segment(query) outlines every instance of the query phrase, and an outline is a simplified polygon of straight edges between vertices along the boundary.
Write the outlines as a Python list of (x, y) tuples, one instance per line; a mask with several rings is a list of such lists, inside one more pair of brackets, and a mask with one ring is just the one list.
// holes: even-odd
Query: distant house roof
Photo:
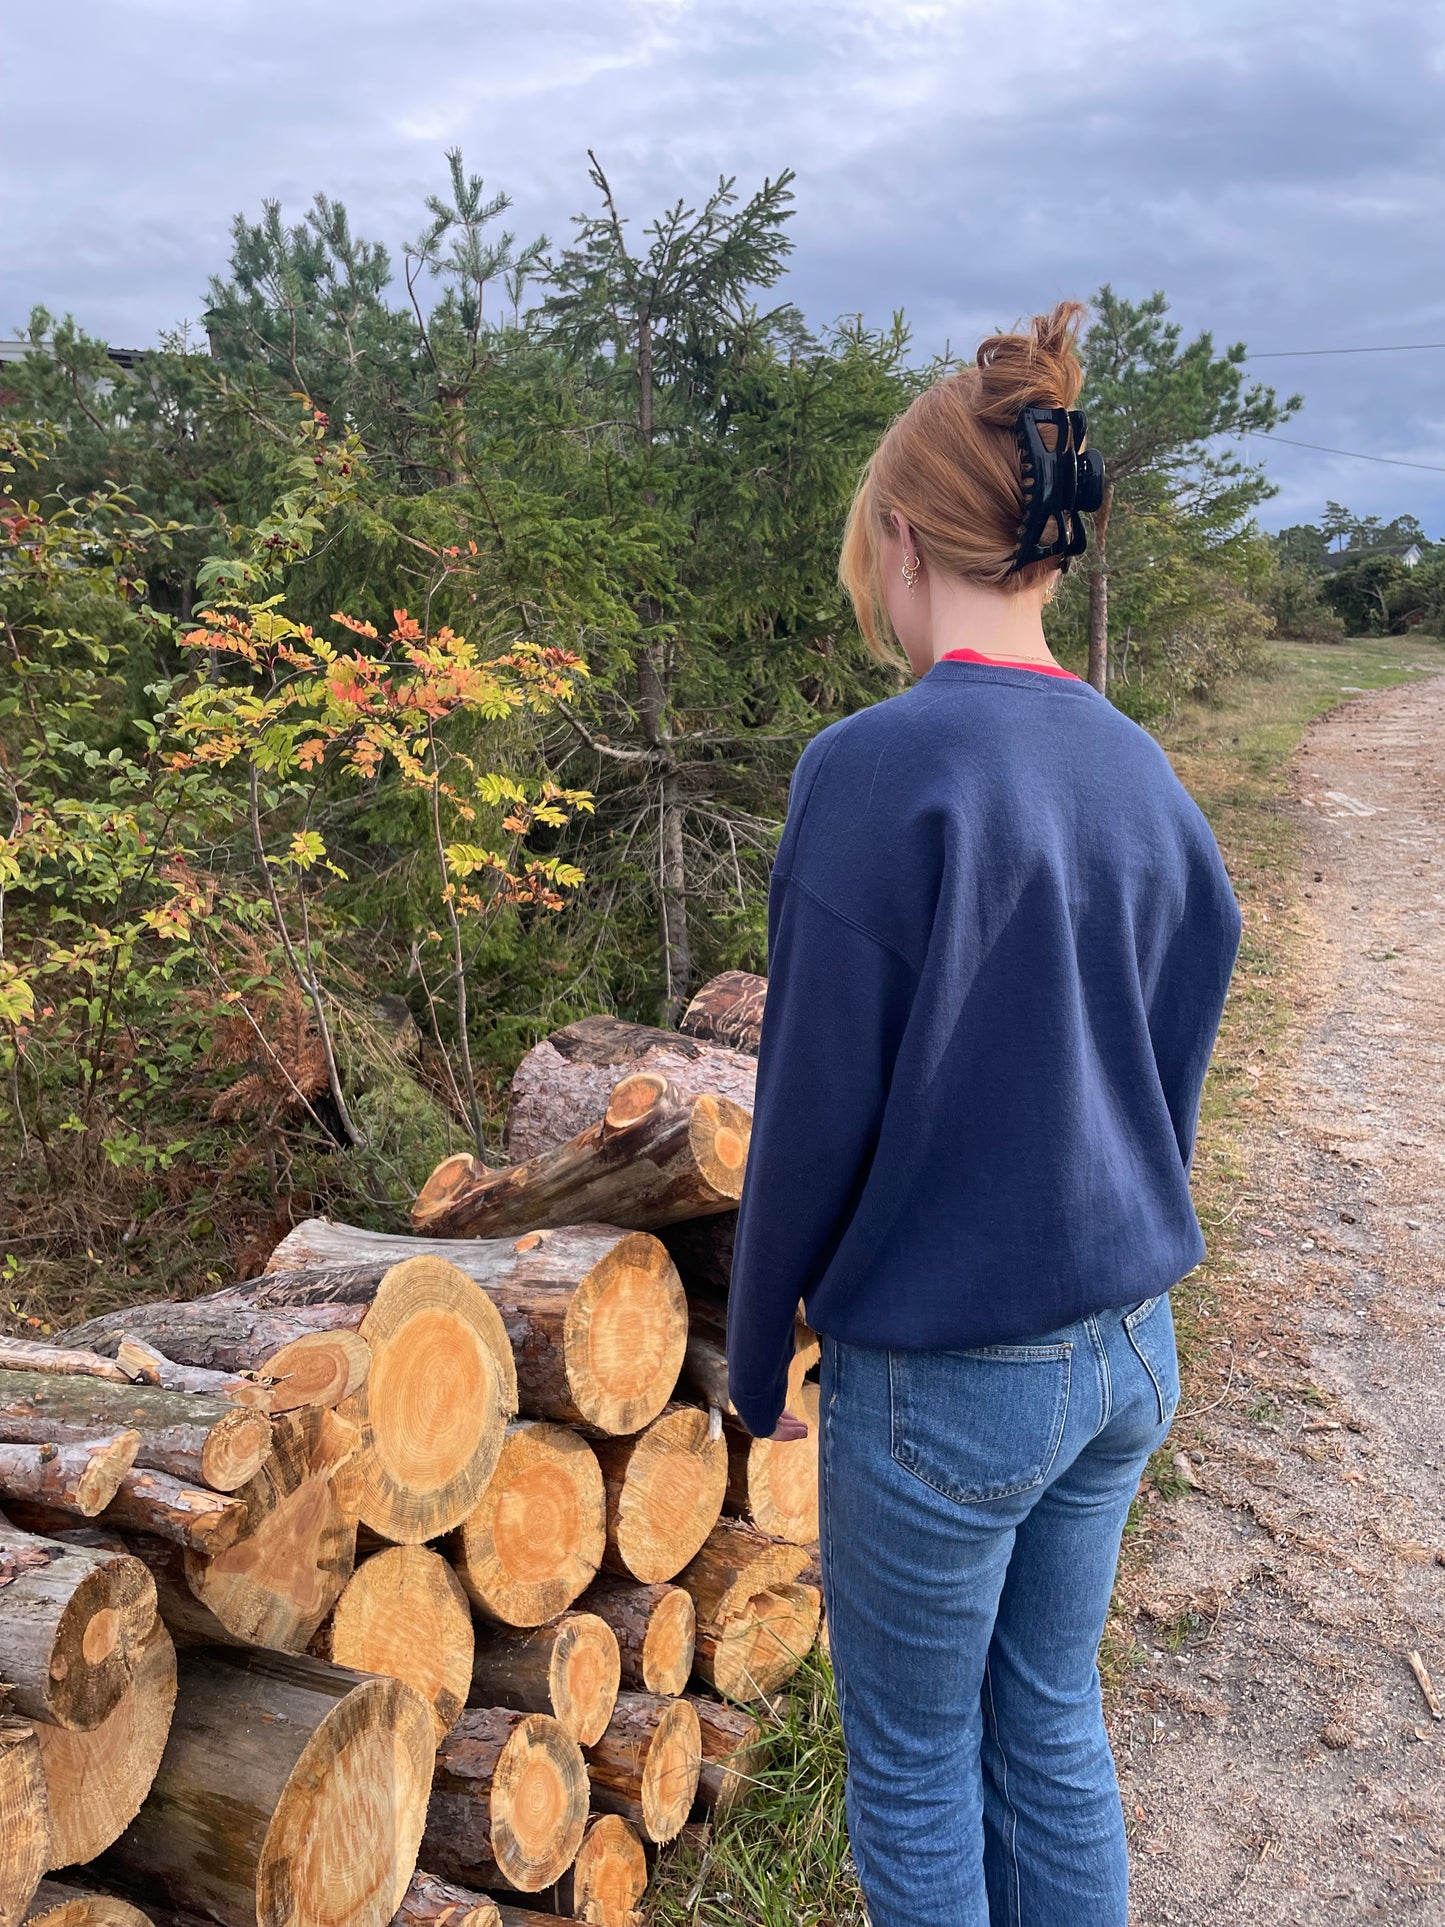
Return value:
[(1329, 553), (1324, 562), (1325, 569), (1334, 570), (1346, 565), (1373, 558), (1393, 558), (1399, 560), (1407, 569), (1416, 566), (1423, 558), (1423, 551), (1418, 543), (1413, 541), (1406, 543), (1376, 545), (1365, 548), (1352, 547)]
[[(0, 339), (0, 363), (22, 361), (27, 354), (34, 352), (48, 352), (43, 344), (34, 344), (24, 340)], [(146, 351), (141, 349), (108, 347), (106, 352), (111, 362), (128, 373), (144, 358)]]

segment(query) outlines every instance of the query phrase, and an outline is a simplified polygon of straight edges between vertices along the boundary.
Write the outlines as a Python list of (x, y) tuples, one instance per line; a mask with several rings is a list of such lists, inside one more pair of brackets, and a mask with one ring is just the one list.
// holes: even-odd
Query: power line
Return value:
[(1257, 438), (1352, 459), (1357, 459), (1383, 465), (1399, 466), (1425, 472), (1445, 474), (1445, 466), (1421, 464), (1398, 458), (1383, 457), (1355, 451), (1347, 451), (1306, 442), (1268, 432), (1246, 430), (1246, 434), (1255, 434)]
[(1305, 350), (1248, 352), (1244, 359), (1251, 361), (1262, 359), (1291, 358), (1308, 358), (1325, 356), (1428, 351), (1445, 349), (1445, 342), (1436, 343), (1398, 344), (1362, 347), (1309, 349)]

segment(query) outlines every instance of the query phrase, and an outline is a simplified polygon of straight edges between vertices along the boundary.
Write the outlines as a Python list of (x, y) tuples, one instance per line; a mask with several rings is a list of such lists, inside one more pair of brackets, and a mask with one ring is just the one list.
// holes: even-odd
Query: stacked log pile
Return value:
[[(240, 1927), (525, 1927), (546, 1917), (634, 1927), (655, 1849), (740, 1797), (764, 1755), (756, 1703), (783, 1686), (818, 1636), (816, 1437), (780, 1446), (747, 1438), (728, 1400), (724, 1343), (731, 1226), (745, 1168), (763, 983), (734, 974), (705, 987), (676, 1033), (596, 1017), (557, 1033), (523, 1059), (513, 1089), (505, 1171), (451, 1157), (422, 1189), (407, 1238), (313, 1219), (283, 1239), (263, 1276), (193, 1300), (138, 1305), (86, 1323), (56, 1347), (0, 1339), (0, 1926), (133, 1927), (204, 1919)], [(815, 1416), (817, 1341), (799, 1324), (791, 1384), (793, 1409)]]

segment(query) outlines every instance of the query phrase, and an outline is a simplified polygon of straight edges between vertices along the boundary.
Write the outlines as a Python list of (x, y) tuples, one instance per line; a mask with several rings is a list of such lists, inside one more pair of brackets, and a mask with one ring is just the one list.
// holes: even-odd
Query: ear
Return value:
[(906, 551), (911, 555), (918, 555), (918, 544), (910, 524), (898, 510), (892, 510), (889, 518), (894, 532)]

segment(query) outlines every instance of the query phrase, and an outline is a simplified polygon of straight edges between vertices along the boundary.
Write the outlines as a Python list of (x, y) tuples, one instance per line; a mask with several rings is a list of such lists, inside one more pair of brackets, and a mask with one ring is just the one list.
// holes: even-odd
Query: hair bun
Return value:
[(978, 347), (975, 360), (979, 419), (995, 427), (1012, 427), (1024, 407), (1034, 404), (1050, 407), (1073, 408), (1084, 383), (1076, 346), (1086, 307), (1078, 301), (1061, 301), (1048, 313), (1034, 317), (1028, 331), (990, 335)]

